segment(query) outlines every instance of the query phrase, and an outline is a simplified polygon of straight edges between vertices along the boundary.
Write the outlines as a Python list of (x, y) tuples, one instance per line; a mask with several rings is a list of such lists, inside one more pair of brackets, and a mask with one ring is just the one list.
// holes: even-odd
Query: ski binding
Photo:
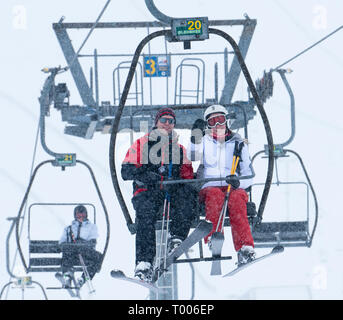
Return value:
[(246, 263), (239, 266), (235, 269), (224, 275), (223, 276), (223, 277), (227, 277), (232, 276), (236, 274), (240, 271), (250, 266), (255, 263), (272, 256), (283, 252), (284, 251), (284, 247), (280, 245), (277, 245), (268, 253), (251, 261), (251, 262)]

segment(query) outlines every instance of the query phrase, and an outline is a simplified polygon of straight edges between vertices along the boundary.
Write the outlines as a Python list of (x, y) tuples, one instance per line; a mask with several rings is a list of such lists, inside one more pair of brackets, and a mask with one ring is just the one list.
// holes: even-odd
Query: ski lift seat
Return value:
[(263, 222), (257, 225), (253, 229), (252, 234), (254, 239), (255, 247), (260, 248), (274, 247), (275, 245), (279, 245), (291, 247), (304, 246), (310, 246), (310, 239), (308, 231), (308, 221), (286, 221), (284, 222)]
[[(60, 272), (61, 270), (62, 252), (58, 241), (50, 240), (30, 240), (29, 247), (29, 255), (30, 253), (28, 272)], [(74, 271), (82, 271), (82, 266), (74, 266)]]

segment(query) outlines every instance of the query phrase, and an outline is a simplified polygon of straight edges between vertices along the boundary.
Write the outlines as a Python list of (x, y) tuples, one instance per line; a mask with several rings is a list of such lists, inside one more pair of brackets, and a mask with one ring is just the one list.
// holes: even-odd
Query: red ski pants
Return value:
[[(254, 246), (254, 243), (250, 228), (249, 222), (247, 216), (247, 206), (248, 196), (244, 189), (237, 189), (235, 190), (231, 188), (229, 196), (228, 209), (234, 246), (235, 250), (237, 251), (244, 245)], [(227, 187), (206, 187), (200, 191), (199, 197), (201, 202), (205, 204), (206, 219), (212, 222), (213, 226), (212, 230), (205, 238), (205, 243), (207, 243), (209, 238), (216, 229), (221, 211), (224, 201)]]

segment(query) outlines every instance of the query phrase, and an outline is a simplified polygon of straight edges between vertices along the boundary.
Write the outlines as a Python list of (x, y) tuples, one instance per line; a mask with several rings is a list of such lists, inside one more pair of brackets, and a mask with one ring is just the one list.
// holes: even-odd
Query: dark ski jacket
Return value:
[(168, 136), (160, 134), (159, 130), (155, 128), (153, 130), (134, 142), (134, 143), (129, 149), (122, 164), (121, 175), (124, 180), (133, 180), (133, 197), (142, 191), (163, 189), (163, 185), (158, 184), (166, 179), (193, 179), (194, 175), (191, 161), (187, 157), (186, 150), (182, 145), (178, 143), (177, 135), (174, 131)]

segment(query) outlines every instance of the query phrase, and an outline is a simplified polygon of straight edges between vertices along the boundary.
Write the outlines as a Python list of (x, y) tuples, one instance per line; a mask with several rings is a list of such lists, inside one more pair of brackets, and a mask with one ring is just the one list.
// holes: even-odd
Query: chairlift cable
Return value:
[(274, 70), (276, 70), (282, 67), (290, 62), (294, 60), (308, 51), (319, 44), (333, 35), (342, 29), (343, 29), (343, 25), (341, 26), (315, 43), (299, 53), (293, 57), (289, 59), (285, 62), (274, 68)]
[(77, 52), (75, 53), (73, 58), (71, 61), (71, 62), (65, 70), (66, 71), (72, 66), (79, 54), (82, 49), (87, 41), (99, 22), (103, 14), (111, 1), (112, 0), (108, 0), (104, 7), (100, 13), (98, 17), (94, 23), (92, 27), (85, 38)]

